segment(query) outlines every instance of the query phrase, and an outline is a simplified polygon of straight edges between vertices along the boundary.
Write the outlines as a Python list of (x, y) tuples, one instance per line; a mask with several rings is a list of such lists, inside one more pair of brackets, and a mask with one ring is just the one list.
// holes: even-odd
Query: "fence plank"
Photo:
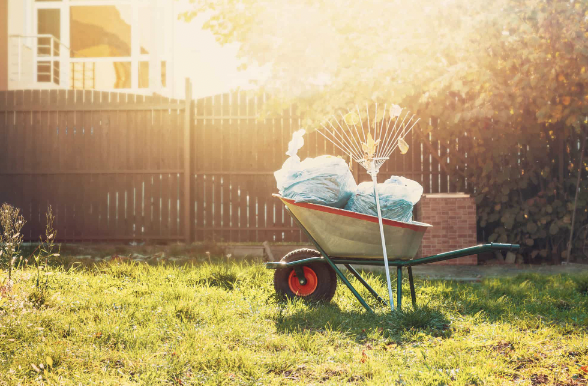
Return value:
[[(213, 209), (214, 205), (213, 198), (213, 175), (209, 173), (204, 175), (203, 188), (204, 186), (204, 226), (209, 229), (205, 230), (204, 235), (204, 240), (214, 240), (214, 232), (210, 229), (213, 225)], [(213, 123), (211, 119), (206, 119), (203, 124), (203, 143), (204, 147), (203, 152), (204, 156), (202, 160), (203, 164), (203, 169), (209, 171), (216, 170), (214, 163), (214, 145), (212, 134), (212, 125)], [(204, 109), (204, 114), (210, 116), (214, 115), (214, 106), (212, 97), (205, 98)]]
[(192, 184), (193, 180), (192, 173), (192, 162), (191, 158), (193, 153), (192, 134), (192, 124), (191, 120), (192, 114), (192, 85), (190, 79), (186, 79), (184, 108), (182, 124), (183, 128), (182, 150), (183, 154), (183, 174), (180, 180), (180, 188), (178, 195), (183, 195), (178, 198), (181, 205), (179, 209), (179, 214), (178, 235), (183, 228), (182, 235), (185, 243), (190, 244), (193, 238), (192, 230), (193, 224), (193, 214), (191, 202), (192, 198)]
[[(170, 206), (169, 197), (169, 172), (151, 177), (149, 183), (154, 184), (160, 195), (160, 202), (156, 203), (160, 205), (160, 223), (161, 221), (160, 231), (161, 235), (169, 235), (169, 212)], [(172, 118), (173, 110), (169, 110), (163, 113), (163, 132), (166, 139), (166, 146), (164, 152), (172, 156), (164, 157), (165, 164), (169, 167), (176, 167), (175, 142), (176, 140), (174, 131), (172, 125)]]
[[(180, 239), (185, 239), (185, 236), (178, 227), (178, 220), (181, 216), (178, 207), (178, 203), (180, 199), (179, 181), (180, 177), (180, 173), (170, 173), (168, 182), (169, 186), (169, 198), (170, 204), (169, 208), (170, 214), (169, 227), (170, 237), (175, 235)], [(173, 153), (175, 156), (175, 169), (183, 169), (184, 157), (184, 148), (183, 144), (184, 136), (184, 112), (179, 108), (184, 107), (184, 101), (179, 100), (175, 100), (177, 108), (172, 111), (172, 130), (174, 131), (175, 139), (175, 150)]]
[[(20, 170), (30, 170), (32, 165), (32, 156), (31, 152), (32, 148), (32, 139), (33, 135), (31, 118), (32, 114), (30, 111), (20, 112), (21, 116), (20, 133), (21, 143), (19, 147), (19, 156), (21, 168)], [(30, 176), (24, 175), (20, 177), (21, 187), (20, 185), (21, 192), (20, 193), (21, 205), (20, 207), (22, 215), (27, 219), (31, 219), (32, 215), (31, 200), (32, 202), (34, 192), (32, 188), (32, 180)], [(23, 94), (23, 99), (25, 104), (30, 104), (32, 99), (32, 90), (25, 90)], [(22, 231), (24, 236), (25, 237), (31, 237), (31, 224), (26, 223)]]
[[(43, 112), (44, 119), (43, 123), (45, 135), (44, 154), (44, 167), (51, 170), (58, 170), (59, 166), (58, 161), (58, 138), (57, 134), (58, 126), (58, 112), (47, 111), (49, 112)], [(51, 206), (53, 214), (56, 217), (57, 208), (57, 204), (54, 199), (57, 179), (50, 176), (41, 176), (40, 178), (43, 189), (43, 205), (44, 209)], [(50, 105), (56, 105), (58, 102), (58, 94), (57, 90), (49, 90), (45, 95), (47, 98), (46, 102)], [(57, 232), (57, 237), (60, 239), (61, 235), (57, 229), (57, 224), (59, 220), (55, 217), (54, 224), (54, 228)]]
[[(23, 138), (22, 134), (24, 122), (23, 121), (24, 112), (14, 112), (14, 118), (11, 133), (10, 143), (14, 144), (9, 151), (11, 155), (11, 160), (12, 170), (19, 171), (23, 171), (22, 159), (22, 146)], [(16, 174), (12, 179), (10, 190), (11, 192), (11, 197), (9, 203), (14, 206), (22, 209), (23, 203), (21, 191), (22, 191), (22, 177)], [(22, 104), (24, 101), (24, 92), (21, 90), (15, 92), (14, 96), (16, 104)]]
[[(237, 225), (239, 229), (238, 237), (237, 241), (241, 242), (249, 240), (249, 236), (246, 232), (247, 222), (247, 216), (246, 195), (242, 176), (235, 176), (234, 181), (237, 192)], [(243, 161), (243, 156), (245, 153), (246, 147), (245, 140), (248, 136), (246, 130), (248, 119), (238, 119), (237, 134), (240, 141), (239, 147), (236, 153), (235, 153), (239, 161), (236, 166), (236, 170), (243, 170), (248, 167)], [(247, 114), (247, 105), (248, 101), (246, 92), (241, 92), (238, 94), (237, 105), (238, 115), (242, 115)]]
[[(236, 156), (239, 146), (238, 139), (238, 120), (229, 118), (227, 122), (226, 132), (226, 136), (228, 144), (228, 155), (229, 153), (227, 170), (236, 170), (238, 160)], [(236, 181), (234, 176), (228, 176), (225, 201), (226, 203), (226, 227), (231, 228), (235, 227), (237, 224), (236, 198), (237, 199), (235, 183)], [(227, 102), (224, 104), (225, 110), (222, 112), (227, 115), (238, 115), (238, 91), (228, 94)], [(238, 232), (234, 230), (230, 230), (227, 235), (227, 241), (233, 242), (238, 240)]]
[[(0, 165), (5, 165), (2, 167), (7, 167), (8, 163), (7, 157), (9, 144), (7, 136), (8, 121), (8, 117), (11, 113), (7, 109), (7, 103), (8, 91), (0, 91)], [(0, 183), (2, 180), (3, 176), (0, 176)]]
[[(98, 204), (97, 208), (98, 224), (98, 236), (102, 238), (108, 236), (110, 193), (108, 187), (108, 176), (103, 174), (97, 176), (97, 186)], [(101, 165), (105, 165), (105, 169), (109, 170), (107, 163), (107, 159), (109, 150), (107, 141), (108, 137), (107, 127), (103, 123), (104, 111), (98, 111), (92, 115), (94, 132), (98, 143), (97, 149), (98, 153), (96, 158)], [(93, 99), (94, 103), (103, 103), (110, 100), (110, 96), (108, 92), (95, 92)]]
[[(108, 232), (120, 236), (125, 236), (124, 206), (125, 180), (125, 175), (111, 174), (108, 177), (108, 182), (111, 200), (109, 209), (110, 225)], [(102, 124), (105, 125), (108, 131), (108, 150), (109, 170), (116, 170), (120, 168), (121, 161), (124, 157), (121, 144), (122, 120), (124, 116), (124, 111), (102, 111)], [(111, 102), (117, 103), (119, 105), (123, 105), (126, 103), (120, 101), (121, 97), (118, 93), (111, 93), (109, 96)]]
[(202, 167), (202, 156), (204, 149), (204, 130), (203, 132), (204, 119), (197, 117), (204, 109), (204, 99), (199, 99), (195, 101), (194, 110), (194, 126), (192, 156), (193, 167), (192, 172), (194, 176), (193, 183), (193, 198), (191, 203), (195, 212), (194, 231), (194, 240), (199, 241), (204, 240), (203, 222), (204, 220), (203, 212), (204, 194), (204, 189), (203, 176), (199, 171)]
[[(221, 117), (219, 124), (221, 143), (221, 170), (226, 171), (231, 170), (231, 162), (233, 158), (232, 151), (233, 151), (230, 132), (229, 120), (223, 118), (230, 115), (230, 94), (226, 93), (221, 95), (220, 102), (220, 113)], [(227, 230), (222, 231), (220, 237), (225, 242), (229, 241), (231, 235), (229, 230), (230, 216), (230, 185), (231, 175), (221, 175), (219, 182), (220, 191), (219, 200), (220, 212), (219, 214), (222, 227)]]
[[(96, 177), (92, 175), (87, 175), (84, 181), (83, 228), (82, 233), (82, 237), (89, 237), (96, 234), (98, 228), (95, 213), (95, 208), (97, 204), (97, 196), (95, 187)], [(92, 121), (92, 112), (88, 111), (83, 111), (79, 120), (83, 135), (83, 143), (81, 147), (84, 155), (82, 163), (84, 169), (87, 170), (93, 167), (94, 163), (96, 147), (93, 130)], [(89, 105), (93, 103), (93, 92), (89, 90), (83, 90), (83, 99), (84, 105)]]

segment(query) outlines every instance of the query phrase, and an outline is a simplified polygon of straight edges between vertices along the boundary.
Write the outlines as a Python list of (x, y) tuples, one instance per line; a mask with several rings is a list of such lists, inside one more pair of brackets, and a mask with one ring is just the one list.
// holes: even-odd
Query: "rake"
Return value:
[(323, 127), (317, 130), (320, 134), (364, 168), (372, 178), (378, 218), (390, 305), (391, 309), (394, 310), (394, 305), (384, 231), (377, 184), (377, 176), (380, 168), (395, 150), (399, 149), (402, 155), (410, 149), (404, 138), (420, 120), (397, 105), (391, 105), (389, 109), (387, 103), (378, 111), (378, 103), (375, 104), (374, 113), (371, 117), (367, 102), (364, 116), (358, 106), (344, 115), (339, 112), (339, 117), (333, 116), (321, 125)]

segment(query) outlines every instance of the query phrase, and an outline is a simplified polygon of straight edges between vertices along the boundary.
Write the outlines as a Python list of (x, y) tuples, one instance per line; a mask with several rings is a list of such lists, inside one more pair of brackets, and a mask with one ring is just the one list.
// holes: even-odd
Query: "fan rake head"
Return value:
[(369, 174), (376, 175), (383, 164), (398, 147), (402, 154), (408, 152), (408, 145), (403, 138), (409, 133), (420, 119), (415, 119), (415, 115), (405, 111), (397, 105), (392, 105), (388, 108), (387, 104), (383, 106), (376, 104), (371, 118), (367, 103), (364, 112), (357, 106), (344, 115), (340, 112), (339, 117), (334, 116), (321, 124), (322, 129), (316, 130), (328, 140), (367, 170)]

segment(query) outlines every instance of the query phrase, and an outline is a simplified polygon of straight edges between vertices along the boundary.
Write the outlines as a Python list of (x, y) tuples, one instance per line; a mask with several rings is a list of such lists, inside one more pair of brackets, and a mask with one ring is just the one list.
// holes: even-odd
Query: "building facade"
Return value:
[(173, 94), (173, 42), (174, 2), (165, 0), (0, 0), (0, 12), (4, 11), (7, 22), (0, 36), (0, 45), (5, 44), (6, 55), (4, 64), (0, 63), (0, 70), (7, 72), (6, 88), (10, 90), (21, 89), (75, 89), (130, 92), (149, 94)]

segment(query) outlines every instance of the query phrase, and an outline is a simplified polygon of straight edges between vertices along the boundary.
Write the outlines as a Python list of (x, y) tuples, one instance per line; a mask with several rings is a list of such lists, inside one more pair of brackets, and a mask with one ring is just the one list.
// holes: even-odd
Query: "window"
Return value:
[[(29, 2), (35, 17), (38, 22), (32, 33), (50, 35), (56, 39), (44, 37), (30, 40), (34, 43), (38, 40), (38, 45), (32, 46), (36, 53), (37, 77), (38, 81), (59, 83), (60, 74), (65, 80), (66, 85), (73, 89), (95, 89), (102, 90), (129, 89), (158, 90), (167, 85), (167, 57), (171, 50), (165, 43), (166, 29), (170, 29), (173, 10), (163, 5), (163, 1), (155, 0), (24, 0)], [(66, 38), (61, 45), (56, 41), (62, 37)], [(66, 19), (61, 19), (62, 10)]]
[(141, 7), (139, 10), (140, 37), (140, 54), (148, 54), (153, 52), (153, 46), (154, 40), (152, 36), (154, 24), (152, 20), (152, 14), (153, 10), (150, 8)]
[[(140, 61), (139, 64), (139, 88), (150, 88), (149, 67), (149, 61)], [(164, 89), (166, 86), (166, 80), (167, 76), (166, 69), (166, 61), (161, 61), (161, 85)]]
[(70, 37), (71, 57), (79, 58), (82, 57), (131, 57), (131, 6), (120, 6), (108, 5), (106, 6), (72, 6), (70, 9)]
[(149, 88), (149, 62), (145, 61), (141, 61), (140, 63), (139, 61), (139, 80), (138, 87), (141, 88)]
[(98, 61), (94, 62), (71, 62), (71, 89), (127, 89), (131, 88), (131, 81), (132, 77), (131, 68), (131, 62), (127, 61)]
[(72, 62), (70, 66), (71, 80), (71, 85), (70, 85), (72, 89), (96, 89), (95, 81), (96, 63), (94, 62)]
[[(70, 6), (70, 37), (71, 55), (71, 89), (128, 89), (132, 87), (131, 42), (132, 7), (128, 5), (90, 5)], [(92, 58), (103, 60), (87, 60)], [(113, 58), (111, 61), (105, 58)]]
[[(40, 35), (51, 35), (57, 39), (60, 39), (61, 19), (61, 13), (59, 9), (39, 9), (37, 13), (37, 33)], [(59, 44), (53, 39), (49, 37), (43, 37), (38, 39), (38, 47), (37, 45), (38, 56), (50, 56), (59, 55)]]
[(37, 75), (36, 77), (38, 82), (52, 82), (58, 85), (60, 84), (60, 63), (58, 59), (60, 54), (60, 45), (61, 13), (60, 9), (50, 9), (38, 9), (37, 14), (37, 34), (43, 36), (37, 38)]

